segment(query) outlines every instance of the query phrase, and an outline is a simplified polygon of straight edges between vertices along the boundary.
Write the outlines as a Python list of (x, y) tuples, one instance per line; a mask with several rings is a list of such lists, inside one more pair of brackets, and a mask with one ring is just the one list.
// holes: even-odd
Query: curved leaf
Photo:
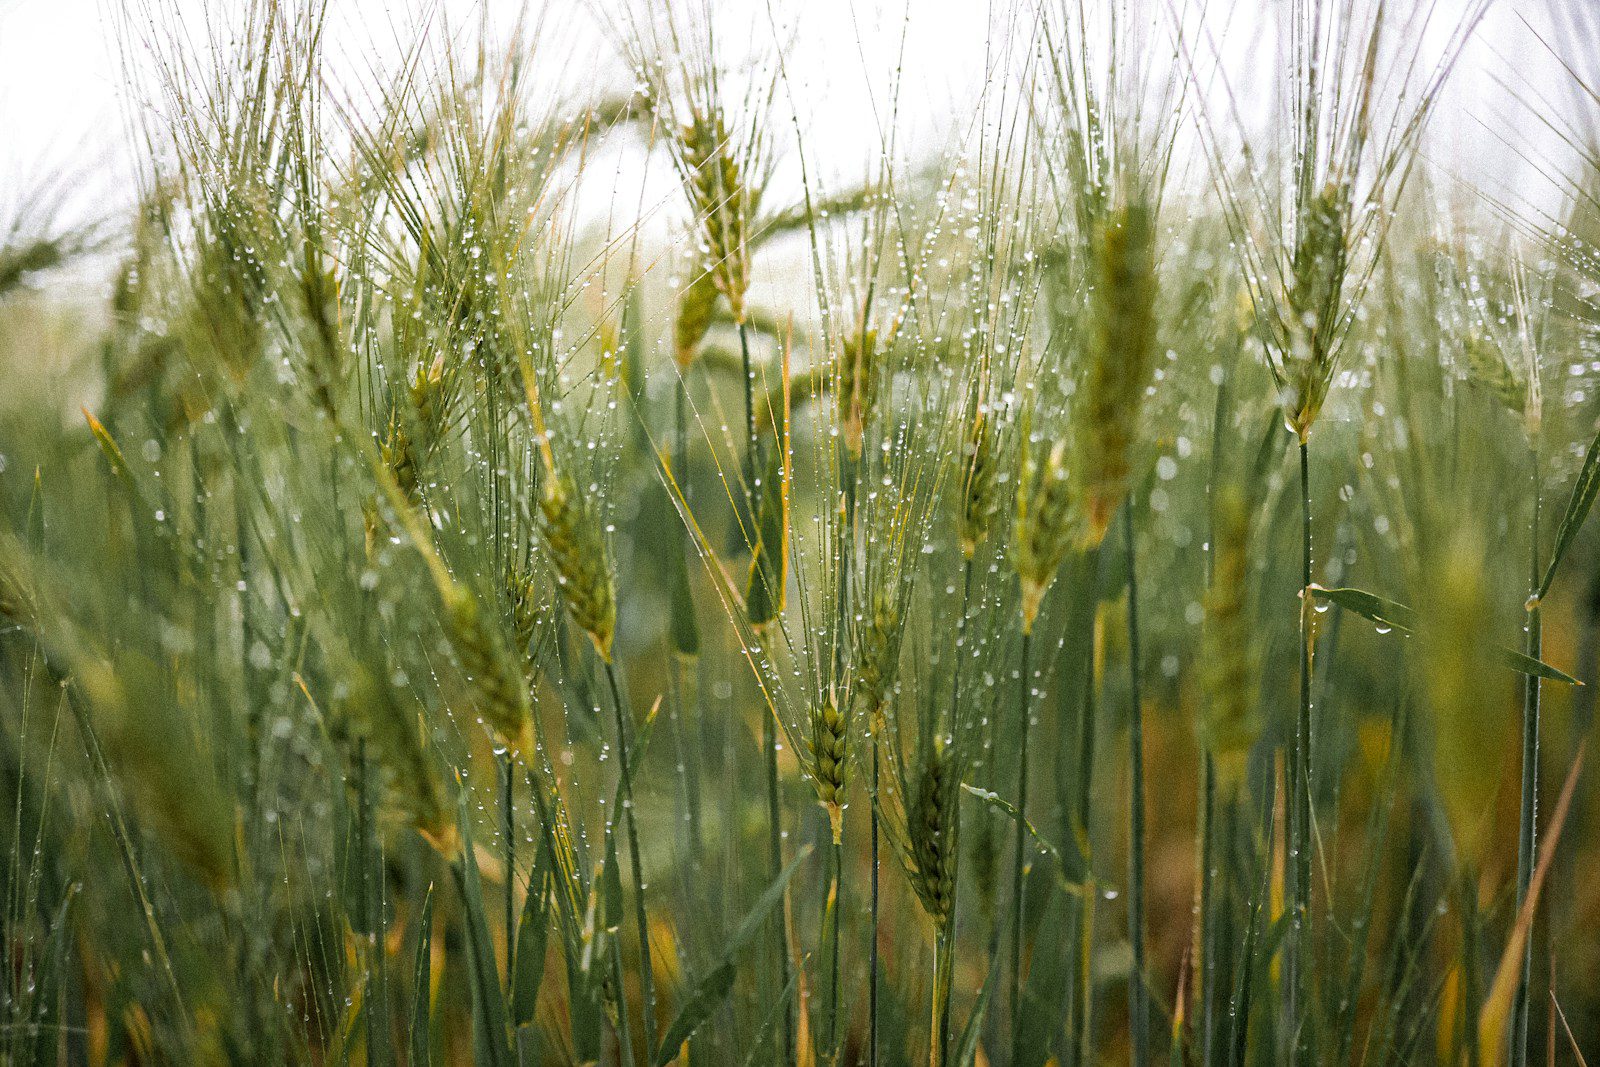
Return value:
[(1550, 665), (1509, 648), (1502, 648), (1497, 650), (1505, 665), (1523, 674), (1581, 687), (1582, 682)]
[[(1335, 604), (1381, 626), (1406, 635), (1415, 631), (1415, 613), (1408, 607), (1362, 590), (1351, 588), (1328, 588), (1312, 584), (1310, 590), (1314, 598)], [(1523, 674), (1572, 685), (1582, 685), (1577, 679), (1544, 662), (1503, 646), (1495, 651), (1506, 667)]]
[(695, 984), (661, 1042), (655, 1061), (656, 1067), (663, 1067), (678, 1058), (682, 1046), (715, 1011), (731, 991), (736, 975), (733, 959), (751, 939), (781, 902), (788, 883), (811, 851), (811, 846), (803, 847), (764, 892), (733, 933), (718, 964)]
[(430, 979), (431, 945), (434, 899), (434, 886), (429, 884), (417, 924), (418, 935), (413, 971), (413, 994), (410, 1035), (411, 1063), (429, 1063), (431, 1045), (430, 1019), (431, 999)]
[(462, 789), (458, 819), (463, 847), (461, 855), (451, 867), (462, 904), (469, 960), (469, 983), (473, 1003), (474, 1059), (481, 1067), (499, 1067), (513, 1063), (504, 994), (500, 982), (484, 909), (481, 884), (467, 812), (467, 791)]
[(1589, 446), (1557, 534), (1552, 553), (1534, 599), (1541, 599), (1549, 593), (1558, 566), (1586, 518), (1600, 490), (1600, 434)]
[(1415, 613), (1408, 607), (1359, 589), (1351, 588), (1328, 588), (1313, 584), (1310, 589), (1314, 598), (1334, 604), (1368, 619), (1378, 625), (1388, 627), (1403, 633), (1414, 632), (1416, 623)]

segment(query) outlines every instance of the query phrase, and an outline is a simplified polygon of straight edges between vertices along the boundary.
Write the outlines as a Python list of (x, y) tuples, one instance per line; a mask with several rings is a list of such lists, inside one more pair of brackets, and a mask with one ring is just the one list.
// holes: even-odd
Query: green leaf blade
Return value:
[(1549, 592), (1559, 565), (1584, 522), (1600, 490), (1600, 434), (1589, 446), (1562, 520), (1558, 529), (1551, 555), (1534, 600), (1542, 600)]

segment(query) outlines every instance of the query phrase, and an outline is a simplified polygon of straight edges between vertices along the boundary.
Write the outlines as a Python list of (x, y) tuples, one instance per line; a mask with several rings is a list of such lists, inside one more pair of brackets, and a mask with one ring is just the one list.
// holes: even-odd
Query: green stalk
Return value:
[(879, 787), (880, 761), (875, 726), (872, 739), (871, 784), (873, 799), (870, 824), (870, 936), (869, 959), (869, 1032), (868, 1067), (878, 1067), (879, 958), (878, 939), (880, 905), (879, 828), (876, 799)]
[[(759, 465), (760, 443), (755, 411), (754, 374), (749, 345), (747, 324), (741, 320), (738, 324), (743, 379), (747, 437), (746, 457), (747, 513), (752, 524), (757, 522), (759, 491), (756, 482)], [(768, 817), (769, 877), (776, 879), (783, 870), (781, 830), (781, 811), (775, 727), (771, 714), (764, 714), (762, 736), (764, 755)], [(789, 986), (789, 949), (787, 921), (784, 914), (779, 914), (777, 945), (780, 990)], [(785, 994), (783, 1026), (784, 1062), (793, 1064), (795, 1057), (795, 1022), (793, 1001)], [(756, 532), (753, 528), (749, 531), (753, 541)]]
[[(755, 411), (754, 384), (754, 371), (749, 345), (747, 324), (742, 320), (737, 324), (740, 344), (747, 437), (745, 460), (745, 473), (748, 515), (752, 524), (757, 523), (758, 493), (756, 482), (759, 470), (760, 441)], [(753, 543), (756, 532), (752, 527), (750, 534)]]
[(1011, 944), (1012, 972), (1010, 976), (1009, 1009), (1011, 1024), (1014, 1036), (1020, 1027), (1020, 997), (1022, 985), (1022, 963), (1024, 919), (1024, 858), (1026, 850), (1025, 820), (1028, 784), (1028, 744), (1030, 729), (1031, 666), (1030, 662), (1031, 630), (1029, 626), (1021, 634), (1020, 663), (1019, 712), (1020, 741), (1017, 804), (1018, 817), (1014, 822), (1014, 851), (1011, 884)]
[(504, 495), (500, 472), (503, 464), (500, 455), (502, 439), (509, 439), (509, 428), (502, 426), (498, 411), (499, 391), (491, 387), (484, 392), (487, 409), (486, 416), (490, 429), (486, 434), (488, 451), (487, 468), (490, 478), (490, 496), (493, 538), (493, 573), (504, 574), (503, 546), (506, 544), (503, 531)]
[(687, 383), (685, 379), (686, 369), (678, 373), (675, 396), (674, 439), (673, 471), (681, 492), (687, 497), (688, 493), (687, 462), (688, 447), (687, 426)]
[[(684, 722), (684, 731), (693, 731), (696, 751), (703, 751), (702, 719), (698, 707), (698, 686), (691, 689), (688, 663), (683, 655), (675, 653), (673, 666), (679, 713)], [(677, 383), (675, 405), (675, 443), (672, 470), (686, 504), (690, 495), (688, 472), (687, 389), (684, 373), (679, 373)], [(703, 842), (702, 794), (699, 761), (687, 759), (683, 761), (689, 838), (697, 852)], [(693, 554), (692, 543), (686, 536), (680, 550), (687, 554)]]
[[(1215, 762), (1208, 748), (1201, 747), (1200, 823), (1197, 843), (1198, 873), (1199, 936), (1196, 941), (1198, 960), (1201, 1063), (1209, 1065), (1214, 1062), (1216, 1034), (1215, 1001), (1216, 970), (1215, 963), (1216, 942), (1215, 889), (1212, 885), (1216, 859), (1217, 780)], [(1206, 509), (1207, 519), (1205, 565), (1205, 578), (1208, 589), (1214, 579), (1216, 552), (1216, 498), (1223, 445), (1222, 438), (1229, 402), (1228, 381), (1225, 376), (1218, 384), (1212, 425), (1211, 464), (1206, 486)]]
[(612, 937), (611, 942), (613, 981), (617, 989), (618, 1009), (616, 1024), (614, 1028), (618, 1038), (619, 1065), (633, 1065), (635, 1061), (629, 1025), (623, 1002), (623, 993), (625, 972), (619, 938)]
[[(1352, 935), (1341, 988), (1334, 1000), (1338, 1004), (1335, 1052), (1329, 1062), (1348, 1063), (1354, 1043), (1360, 992), (1364, 979), (1381, 862), (1374, 861), (1367, 864), (1360, 883), (1358, 907), (1348, 925)], [(1396, 700), (1390, 723), (1390, 746), (1379, 787), (1370, 806), (1365, 847), (1367, 856), (1382, 857), (1386, 853), (1400, 769), (1405, 752), (1406, 706), (1404, 700)], [(1476, 1034), (1475, 1018), (1479, 1001), (1475, 986), (1468, 983), (1465, 1001), (1472, 1028), (1469, 1032)], [(1469, 979), (1475, 961), (1468, 960)], [(1462, 884), (1475, 883), (1472, 878), (1464, 878)]]
[(941, 962), (942, 972), (936, 971), (936, 982), (943, 982), (943, 990), (939, 1005), (938, 1028), (938, 1043), (941, 1064), (948, 1054), (951, 1030), (952, 977), (955, 943), (954, 912), (947, 921), (948, 931), (944, 936), (946, 944)]
[(1079, 903), (1079, 918), (1074, 928), (1075, 1002), (1073, 1015), (1074, 1047), (1079, 1065), (1091, 1064), (1093, 991), (1091, 977), (1094, 916), (1096, 901), (1092, 862), (1090, 797), (1092, 792), (1097, 704), (1097, 688), (1095, 682), (1095, 660), (1101, 628), (1098, 607), (1099, 550), (1091, 566), (1093, 596), (1096, 602), (1086, 674), (1086, 682), (1079, 725), (1078, 778), (1079, 789), (1074, 817), (1081, 866), (1080, 879), (1085, 888)]
[(930, 1027), (930, 1067), (943, 1067), (948, 1052), (950, 1025), (950, 1001), (952, 988), (954, 947), (953, 940), (953, 916), (941, 925), (936, 936), (935, 949), (935, 970)]
[(697, 854), (701, 843), (698, 805), (691, 779), (695, 777), (688, 768), (695, 762), (692, 752), (699, 752), (698, 748), (691, 749), (686, 737), (688, 730), (684, 691), (686, 670), (683, 657), (669, 647), (668, 652), (669, 663), (668, 678), (669, 700), (668, 705), (678, 765), (677, 774), (681, 789), (685, 816), (680, 827), (682, 838), (680, 845), (685, 855)]
[(839, 1057), (838, 1032), (840, 970), (840, 947), (843, 859), (842, 835), (833, 839), (831, 860), (832, 864), (832, 889), (827, 913), (830, 927), (831, 947), (829, 995), (827, 1011), (826, 1047), (829, 1051), (829, 1064), (837, 1064)]
[(1129, 675), (1130, 695), (1130, 765), (1129, 935), (1133, 970), (1129, 980), (1129, 1006), (1132, 1035), (1132, 1062), (1136, 1065), (1149, 1062), (1149, 1009), (1146, 982), (1144, 885), (1145, 881), (1145, 810), (1142, 709), (1140, 681), (1140, 662), (1133, 499), (1130, 495), (1123, 508), (1128, 602)]
[[(1516, 902), (1519, 910), (1527, 896), (1535, 862), (1541, 689), (1538, 677), (1531, 674), (1525, 677), (1522, 734), (1521, 799), (1520, 803)], [(1530, 528), (1530, 596), (1526, 629), (1526, 653), (1534, 659), (1540, 658), (1542, 647), (1542, 613), (1536, 596), (1541, 580), (1539, 542), (1541, 495), (1538, 467), (1538, 443), (1534, 438), (1530, 443), (1530, 479), (1532, 487), (1532, 502)], [(1529, 999), (1533, 938), (1529, 937), (1525, 945), (1513, 1009), (1510, 1058), (1512, 1067), (1526, 1067), (1529, 1022)]]
[[(950, 736), (954, 738), (960, 695), (961, 669), (965, 653), (965, 637), (974, 576), (974, 561), (968, 557), (963, 563), (963, 590), (960, 615), (957, 626), (956, 654), (952, 674), (952, 689), (947, 728)], [(953, 953), (956, 933), (957, 909), (960, 881), (958, 876), (952, 886), (949, 916), (947, 920), (950, 942), (948, 953)], [(941, 1039), (948, 1046), (950, 1026), (950, 997), (947, 989), (943, 1005), (940, 1029)]]
[(1069, 1012), (1072, 1020), (1073, 1046), (1079, 1064), (1091, 1064), (1093, 991), (1091, 977), (1095, 911), (1097, 892), (1093, 875), (1090, 806), (1093, 783), (1097, 709), (1096, 658), (1101, 643), (1102, 621), (1098, 608), (1104, 558), (1102, 546), (1094, 549), (1085, 557), (1093, 622), (1085, 668), (1085, 682), (1078, 727), (1077, 780), (1078, 789), (1072, 819), (1080, 865), (1079, 876), (1085, 888), (1079, 903), (1079, 914), (1072, 933), (1072, 953), (1075, 975), (1072, 987), (1075, 1002)]
[(629, 740), (621, 694), (614, 663), (607, 657), (602, 659), (611, 693), (617, 736), (622, 789), (623, 812), (633, 881), (635, 918), (640, 944), (640, 982), (643, 1000), (643, 1036), (647, 1057), (653, 1061), (656, 1053), (656, 1006), (648, 922), (644, 893), (644, 878), (637, 832)]
[(1288, 842), (1292, 884), (1290, 925), (1286, 950), (1286, 997), (1284, 1027), (1292, 1048), (1291, 1062), (1302, 1062), (1303, 1036), (1300, 1013), (1304, 1003), (1304, 946), (1311, 888), (1310, 824), (1311, 772), (1312, 599), (1310, 595), (1313, 565), (1308, 442), (1302, 435), (1299, 444), (1302, 532), (1302, 573), (1300, 617), (1300, 698), (1294, 743)]
[(1213, 887), (1213, 871), (1217, 868), (1215, 823), (1216, 819), (1216, 781), (1214, 761), (1208, 751), (1202, 757), (1200, 796), (1200, 817), (1198, 831), (1198, 900), (1199, 934), (1197, 941), (1197, 961), (1201, 1064), (1213, 1063), (1215, 1027), (1214, 1011), (1215, 949), (1216, 922), (1213, 914), (1217, 887)]
[(506, 949), (506, 972), (508, 979), (515, 973), (515, 951), (517, 928), (517, 915), (515, 905), (515, 820), (513, 768), (509, 752), (499, 757), (498, 762), (502, 777), (502, 807), (504, 846), (504, 913)]
[[(1246, 900), (1248, 919), (1245, 934), (1235, 963), (1228, 1018), (1228, 1033), (1225, 1048), (1228, 1063), (1242, 1067), (1246, 1064), (1255, 957), (1263, 919), (1268, 909), (1273, 865), (1272, 856), (1275, 845), (1275, 820), (1272, 813), (1276, 805), (1277, 775), (1268, 775), (1267, 795), (1260, 814), (1263, 830), (1261, 855), (1263, 859), (1261, 876), (1253, 895)], [(1232, 818), (1231, 809), (1239, 803), (1237, 797), (1230, 797), (1223, 810)], [(1224, 834), (1224, 840), (1231, 842), (1235, 832), (1230, 823)]]
[[(856, 514), (858, 466), (847, 446), (842, 446), (839, 455), (840, 479), (843, 491), (841, 515), (840, 554), (837, 594), (837, 617), (834, 638), (834, 676), (838, 678), (844, 675), (844, 645), (850, 611), (850, 578), (854, 557), (854, 527)], [(842, 825), (833, 838), (833, 875), (831, 889), (831, 952), (826, 1021), (826, 1044), (830, 1063), (837, 1063), (840, 1051), (837, 1038), (838, 1026), (841, 942), (840, 937), (840, 913), (843, 897)]]
[[(372, 878), (376, 859), (373, 832), (373, 817), (365, 739), (360, 737), (357, 741), (355, 759), (356, 801), (356, 833), (358, 852), (358, 920), (366, 953), (381, 958), (379, 919), (375, 905), (377, 891)], [(364, 976), (364, 995), (367, 1000), (367, 1010), (363, 1011), (368, 1057), (375, 1065), (388, 1062), (388, 1047), (383, 999), (385, 995), (375, 967)]]
[[(762, 716), (762, 744), (764, 755), (766, 793), (768, 812), (768, 844), (770, 877), (775, 880), (783, 870), (781, 815), (775, 722), (771, 713)], [(778, 986), (780, 990), (788, 990), (790, 973), (788, 931), (785, 908), (780, 910), (776, 920), (778, 928), (775, 946), (778, 962)], [(792, 999), (784, 992), (783, 1031), (784, 1063), (793, 1063), (795, 1058), (795, 1019)]]

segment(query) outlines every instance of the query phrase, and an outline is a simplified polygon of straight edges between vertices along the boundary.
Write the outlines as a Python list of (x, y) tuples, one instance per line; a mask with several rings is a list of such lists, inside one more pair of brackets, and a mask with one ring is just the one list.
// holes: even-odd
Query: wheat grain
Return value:
[(1045, 594), (1054, 581), (1057, 570), (1073, 541), (1069, 525), (1071, 497), (1064, 440), (1050, 444), (1041, 460), (1036, 446), (1024, 446), (1021, 475), (1017, 496), (1017, 511), (1013, 549), (1022, 592), (1021, 614), (1024, 633), (1031, 632)]
[(835, 843), (840, 842), (843, 825), (843, 806), (846, 794), (846, 768), (848, 752), (849, 719), (830, 694), (820, 701), (812, 715), (811, 745), (813, 770), (819, 801), (827, 812)]
[(1085, 413), (1078, 423), (1089, 543), (1098, 546), (1127, 491), (1130, 466), (1129, 454), (1137, 434), (1142, 400), (1149, 379), (1156, 340), (1155, 303), (1156, 284), (1151, 218), (1142, 204), (1119, 209), (1099, 220), (1092, 238), (1090, 255), (1095, 279), (1092, 298), (1090, 359), (1084, 390)]
[(551, 469), (547, 473), (539, 503), (542, 520), (540, 527), (556, 574), (558, 588), (573, 620), (591, 639), (602, 660), (609, 662), (616, 621), (615, 593), (607, 545), (586, 499), (580, 496), (570, 477)]
[(1202, 704), (1200, 720), (1201, 740), (1214, 760), (1219, 780), (1225, 794), (1242, 780), (1247, 758), (1261, 730), (1253, 697), (1252, 623), (1246, 611), (1250, 540), (1250, 519), (1243, 493), (1227, 485), (1218, 491), (1215, 506), (1215, 544), (1212, 582), (1206, 594), (1201, 669)]

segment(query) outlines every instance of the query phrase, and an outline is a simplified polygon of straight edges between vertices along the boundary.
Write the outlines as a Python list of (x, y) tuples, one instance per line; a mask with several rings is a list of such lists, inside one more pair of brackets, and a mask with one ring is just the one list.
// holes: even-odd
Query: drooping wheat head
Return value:
[[(1463, 283), (1462, 297), (1470, 310), (1472, 322), (1463, 329), (1460, 341), (1468, 383), (1488, 393), (1508, 413), (1519, 420), (1527, 441), (1538, 442), (1544, 419), (1544, 397), (1537, 334), (1542, 323), (1536, 321), (1535, 308), (1542, 305), (1530, 296), (1527, 267), (1517, 258), (1511, 264), (1510, 277), (1503, 287), (1508, 291), (1499, 299), (1494, 299), (1483, 271), (1477, 269)], [(1481, 291), (1474, 294), (1469, 287), (1475, 285)]]
[(989, 537), (997, 518), (999, 507), (998, 479), (999, 471), (997, 433), (994, 423), (995, 415), (987, 403), (976, 402), (962, 441), (961, 491), (958, 538), (961, 550), (965, 559), (972, 560), (978, 549)]
[(540, 529), (556, 574), (558, 588), (574, 623), (590, 638), (601, 658), (609, 663), (616, 621), (616, 604), (609, 549), (588, 497), (581, 495), (570, 476), (551, 465), (546, 468), (539, 504), (541, 518)]
[(527, 692), (519, 672), (510, 669), (502, 647), (502, 640), (491, 618), (485, 614), (475, 593), (463, 584), (452, 585), (444, 603), (447, 632), (467, 677), (473, 685), (478, 709), (484, 720), (506, 743), (522, 750), (528, 746), (530, 726)]
[(875, 729), (891, 690), (897, 670), (903, 626), (900, 601), (895, 592), (880, 586), (872, 591), (870, 608), (865, 614), (865, 625), (856, 628), (854, 664), (850, 694), (853, 703), (868, 719)]
[(538, 652), (536, 645), (542, 619), (541, 598), (531, 569), (513, 561), (506, 570), (504, 589), (509, 608), (514, 655), (523, 661), (525, 679), (531, 683), (538, 670)]
[(1493, 339), (1478, 331), (1473, 331), (1462, 339), (1461, 347), (1468, 383), (1485, 392), (1507, 411), (1520, 413), (1525, 410), (1528, 392), (1527, 384)]
[(1201, 681), (1202, 703), (1199, 728), (1202, 743), (1214, 759), (1220, 783), (1229, 787), (1241, 782), (1249, 754), (1261, 730), (1254, 693), (1253, 623), (1247, 609), (1250, 556), (1250, 516), (1244, 492), (1230, 484), (1218, 488), (1215, 504), (1213, 575), (1204, 600), (1205, 615), (1201, 657)]
[(908, 829), (914, 866), (910, 872), (913, 887), (935, 926), (942, 930), (951, 920), (955, 889), (958, 851), (959, 793), (959, 772), (950, 748), (941, 737), (928, 747), (917, 784), (913, 810), (909, 812)]
[(423, 442), (422, 452), (426, 454), (437, 441), (449, 416), (448, 406), (450, 398), (446, 391), (446, 371), (444, 358), (441, 353), (430, 363), (418, 362), (407, 385), (407, 394), (417, 426), (417, 431)]
[(1155, 309), (1156, 285), (1152, 218), (1146, 205), (1136, 203), (1110, 210), (1097, 221), (1091, 240), (1090, 257), (1094, 280), (1091, 295), (1089, 360), (1084, 384), (1084, 416), (1077, 421), (1087, 517), (1087, 536), (1091, 545), (1099, 544), (1128, 490), (1130, 455), (1139, 427), (1141, 405), (1151, 372), (1157, 336)]
[(848, 711), (840, 708), (832, 693), (828, 693), (817, 705), (812, 714), (810, 745), (812, 750), (811, 768), (815, 778), (818, 799), (828, 814), (835, 843), (841, 840), (843, 825), (843, 806), (846, 794), (846, 770), (850, 724)]
[(1072, 498), (1064, 439), (1053, 442), (1028, 440), (1023, 443), (1020, 477), (1017, 490), (1017, 509), (1013, 542), (1014, 565), (1020, 581), (1022, 626), (1025, 633), (1031, 632), (1044, 596), (1054, 581), (1058, 568), (1073, 543), (1071, 506)]
[(425, 722), (416, 711), (407, 711), (401, 694), (374, 672), (350, 658), (345, 665), (346, 682), (334, 710), (356, 733), (368, 741), (383, 782), (388, 786), (419, 832), (443, 857), (455, 858), (460, 846), (455, 817), (445, 796), (438, 768), (427, 749)]
[(1334, 376), (1337, 333), (1344, 310), (1342, 300), (1350, 262), (1351, 200), (1348, 182), (1333, 180), (1317, 193), (1303, 209), (1302, 222), (1293, 250), (1284, 346), (1274, 366), (1279, 382), (1287, 427), (1302, 440), (1307, 437), (1321, 410)]
[[(1259, 174), (1229, 175), (1235, 156), (1221, 150), (1212, 116), (1201, 117), (1244, 271), (1286, 426), (1304, 443), (1317, 421), (1347, 349), (1345, 342), (1372, 280), (1373, 267), (1384, 248), (1423, 135), (1445, 83), (1488, 6), (1474, 1), (1452, 16), (1438, 16), (1435, 8), (1294, 0), (1280, 15), (1286, 43), (1276, 77), (1281, 105), (1273, 129), (1290, 147), (1290, 155), (1272, 168), (1278, 177), (1264, 182)], [(1393, 44), (1398, 40), (1418, 40), (1437, 33), (1442, 44), (1427, 63)], [(1237, 147), (1247, 172), (1262, 166), (1248, 137)], [(1246, 218), (1260, 213), (1262, 225), (1246, 225)]]
[(680, 373), (686, 371), (693, 363), (715, 319), (717, 302), (720, 292), (714, 268), (708, 262), (696, 262), (693, 276), (679, 294), (677, 312), (674, 322), (674, 356)]
[(381, 457), (391, 473), (408, 503), (417, 504), (421, 501), (418, 460), (409, 435), (403, 425), (399, 413), (391, 413), (384, 436), (379, 445)]
[(701, 222), (710, 260), (711, 274), (718, 291), (725, 299), (736, 324), (746, 321), (746, 298), (750, 282), (750, 254), (749, 223), (759, 206), (761, 185), (752, 183), (745, 162), (730, 137), (723, 111), (713, 103), (708, 107), (691, 106), (689, 120), (678, 129), (679, 163), (693, 207)]

